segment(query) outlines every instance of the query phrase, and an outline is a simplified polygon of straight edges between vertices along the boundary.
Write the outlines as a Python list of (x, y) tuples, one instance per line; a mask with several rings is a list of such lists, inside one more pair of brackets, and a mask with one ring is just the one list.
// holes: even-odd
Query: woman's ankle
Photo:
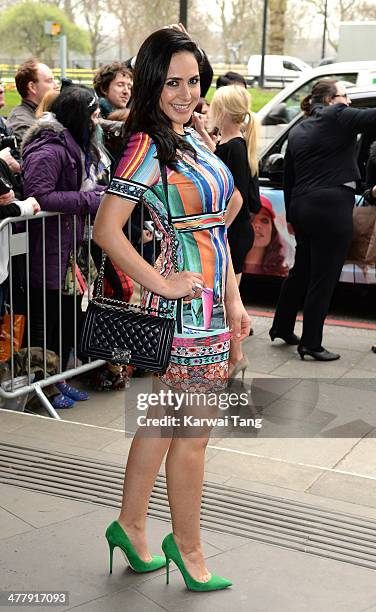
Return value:
[(146, 526), (144, 521), (134, 521), (130, 520), (126, 517), (123, 517), (121, 514), (117, 520), (117, 521), (126, 532), (128, 530), (137, 533), (143, 534), (146, 530)]
[(186, 556), (197, 554), (202, 554), (202, 549), (200, 540), (192, 541), (178, 535), (174, 533), (174, 539), (178, 547), (180, 552)]

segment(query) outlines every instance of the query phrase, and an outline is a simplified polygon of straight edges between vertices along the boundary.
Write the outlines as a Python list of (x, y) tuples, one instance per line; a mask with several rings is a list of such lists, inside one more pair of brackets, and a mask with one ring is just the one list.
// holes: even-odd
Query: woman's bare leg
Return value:
[(136, 434), (132, 442), (128, 457), (125, 473), (122, 506), (118, 521), (127, 534), (140, 558), (146, 561), (151, 561), (151, 556), (148, 550), (146, 534), (146, 519), (149, 499), (163, 459), (171, 443), (171, 438), (142, 437)]
[(171, 512), (174, 537), (188, 571), (194, 579), (204, 582), (210, 579), (210, 574), (206, 567), (200, 540), (200, 514), (204, 468), (205, 450), (209, 438), (176, 438), (172, 439), (166, 460), (166, 471), (168, 494)]

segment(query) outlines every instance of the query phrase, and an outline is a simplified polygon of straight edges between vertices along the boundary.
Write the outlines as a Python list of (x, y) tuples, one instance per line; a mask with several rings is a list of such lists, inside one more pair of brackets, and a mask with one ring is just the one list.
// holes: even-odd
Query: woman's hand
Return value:
[(241, 301), (240, 300), (233, 302), (226, 302), (226, 312), (231, 334), (231, 340), (233, 341), (240, 342), (249, 336), (251, 324), (250, 318), (245, 309)]
[(151, 231), (143, 229), (145, 230), (142, 231), (143, 237), (143, 243), (145, 244), (153, 240), (153, 235)]
[(194, 112), (192, 116), (192, 126), (201, 136), (208, 133), (207, 132), (205, 125), (205, 116), (197, 112)]
[(36, 214), (41, 211), (41, 208), (37, 200), (33, 197), (29, 197), (24, 201), (27, 203), (32, 206), (33, 212), (33, 214)]
[(9, 147), (5, 147), (7, 148), (1, 150), (0, 153), (0, 159), (1, 159), (6, 162), (6, 163), (13, 174), (19, 173), (20, 171), (20, 165), (17, 161), (12, 155)]
[(4, 194), (0, 196), (0, 206), (6, 206), (10, 204), (15, 201), (15, 195), (13, 190), (8, 191), (10, 192)]
[(201, 297), (202, 288), (205, 286), (202, 274), (188, 271), (184, 271), (177, 273), (171, 273), (168, 277), (164, 278), (164, 285), (159, 293), (168, 299), (173, 299), (184, 298), (188, 300)]

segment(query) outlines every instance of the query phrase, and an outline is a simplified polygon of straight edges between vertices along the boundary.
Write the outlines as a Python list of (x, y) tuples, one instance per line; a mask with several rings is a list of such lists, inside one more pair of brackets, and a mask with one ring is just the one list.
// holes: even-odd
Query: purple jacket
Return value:
[[(24, 191), (25, 197), (34, 196), (38, 201), (43, 211), (61, 212), (65, 213), (61, 220), (61, 249), (59, 249), (58, 230), (58, 217), (46, 218), (45, 223), (46, 255), (46, 289), (59, 289), (59, 256), (61, 251), (61, 278), (64, 279), (69, 259), (69, 254), (73, 246), (73, 214), (77, 214), (76, 237), (78, 246), (82, 240), (84, 228), (84, 218), (87, 213), (96, 214), (104, 187), (97, 186), (94, 192), (80, 192), (82, 177), (81, 149), (74, 140), (69, 131), (58, 123), (40, 122), (26, 133), (23, 141), (22, 156), (23, 160), (22, 169)], [(42, 288), (43, 270), (42, 221), (36, 220), (29, 223), (30, 277), (31, 288)]]

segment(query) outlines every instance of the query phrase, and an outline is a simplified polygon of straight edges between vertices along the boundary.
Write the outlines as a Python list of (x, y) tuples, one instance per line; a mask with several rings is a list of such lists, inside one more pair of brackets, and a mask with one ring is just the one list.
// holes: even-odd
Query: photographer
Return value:
[[(20, 172), (20, 167), (18, 162), (20, 158), (17, 149), (17, 143), (5, 121), (4, 117), (0, 116), (0, 159), (2, 159), (6, 162), (13, 173), (16, 174)], [(5, 106), (5, 89), (4, 85), (0, 80), (0, 109)]]
[[(17, 217), (23, 215), (31, 215), (39, 212), (40, 207), (36, 199), (32, 197), (28, 198), (24, 201), (17, 200), (13, 188), (13, 179), (12, 172), (4, 159), (0, 159), (0, 221), (9, 217)], [(7, 284), (9, 259), (8, 236), (8, 232), (6, 228), (0, 232), (0, 318), (3, 312), (3, 307), (7, 297)]]

